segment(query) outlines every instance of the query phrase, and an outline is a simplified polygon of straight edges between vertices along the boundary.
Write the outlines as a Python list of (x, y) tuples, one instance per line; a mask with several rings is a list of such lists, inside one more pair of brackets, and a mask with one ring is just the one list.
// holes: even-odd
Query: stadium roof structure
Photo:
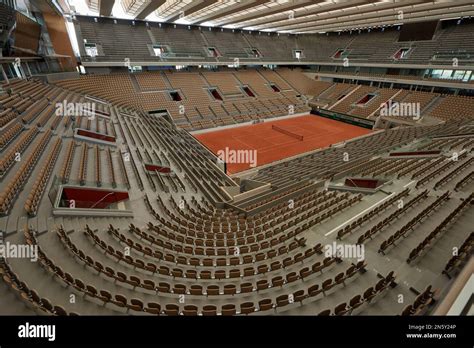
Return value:
[(247, 30), (270, 31), (276, 31), (296, 34), (301, 33), (315, 33), (372, 28), (406, 23), (469, 17), (474, 15), (474, 1), (470, 0), (339, 0), (195, 0), (85, 0), (90, 9), (102, 16), (112, 16), (112, 8), (119, 2), (125, 14), (131, 18), (142, 19), (149, 19), (153, 16), (159, 21), (173, 23), (234, 28)]

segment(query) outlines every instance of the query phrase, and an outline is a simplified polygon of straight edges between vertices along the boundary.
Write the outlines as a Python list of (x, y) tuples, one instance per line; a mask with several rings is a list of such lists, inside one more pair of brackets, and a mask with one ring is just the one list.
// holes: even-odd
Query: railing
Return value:
[(111, 183), (107, 183), (101, 182), (101, 186), (98, 186), (96, 181), (83, 181), (81, 185), (81, 180), (72, 179), (70, 178), (66, 181), (62, 178), (56, 175), (55, 174), (51, 187), (51, 192), (55, 187), (57, 191), (57, 188), (61, 185), (76, 186), (81, 187), (85, 187), (101, 189), (108, 189), (128, 191), (127, 184), (116, 184), (115, 186)]
[(432, 56), (431, 60), (450, 60), (454, 59), (463, 60), (473, 61), (474, 59), (474, 52), (470, 51), (460, 50), (455, 51), (453, 50), (451, 51), (438, 51)]

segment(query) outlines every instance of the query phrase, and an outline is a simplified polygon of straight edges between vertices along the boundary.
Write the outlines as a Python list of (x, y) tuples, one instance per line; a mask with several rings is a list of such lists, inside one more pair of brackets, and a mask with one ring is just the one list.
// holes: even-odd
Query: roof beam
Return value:
[[(303, 28), (309, 26), (314, 26), (314, 22), (323, 23), (328, 22), (332, 19), (339, 22), (345, 18), (352, 18), (362, 16), (365, 18), (379, 17), (387, 13), (393, 16), (397, 16), (399, 12), (394, 10), (403, 10), (406, 14), (412, 5), (424, 6), (425, 0), (404, 0), (403, 6), (397, 3), (389, 3), (378, 6), (371, 11), (367, 11), (366, 9), (358, 9), (348, 10), (342, 13), (339, 12), (330, 14), (328, 13), (324, 13), (320, 15), (312, 15), (308, 18), (303, 18), (299, 20), (286, 21), (280, 21), (281, 24), (274, 23), (270, 26), (258, 27), (258, 29), (269, 27), (279, 30), (289, 30)], [(433, 5), (431, 2), (429, 6)]]
[[(317, 14), (324, 13), (328, 11), (342, 10), (348, 8), (369, 4), (373, 1), (365, 0), (353, 0), (348, 2), (338, 3), (333, 3), (332, 5), (322, 6), (306, 11), (296, 12), (291, 20), (291, 21), (295, 21), (299, 18)], [(289, 20), (288, 15), (283, 13), (281, 19), (267, 19), (263, 18), (261, 22), (259, 21), (248, 26), (256, 27), (263, 26), (263, 28), (267, 27), (271, 27), (276, 22), (280, 22)]]
[(156, 10), (166, 2), (166, 0), (151, 0), (151, 2), (141, 9), (135, 16), (136, 19), (144, 19), (154, 11)]
[(271, 15), (278, 14), (284, 11), (291, 11), (305, 6), (312, 5), (318, 2), (323, 2), (323, 0), (318, 1), (308, 0), (293, 0), (290, 5), (277, 7), (272, 10), (271, 8), (269, 11), (255, 12), (246, 16), (241, 17), (218, 23), (220, 26), (233, 24), (256, 19)]
[(385, 25), (394, 25), (400, 23), (422, 22), (428, 20), (437, 20), (461, 16), (470, 16), (474, 15), (474, 7), (473, 9), (464, 10), (460, 13), (458, 9), (450, 9), (428, 10), (414, 12), (405, 14), (404, 20), (402, 21), (393, 18), (393, 16), (385, 16), (376, 18), (371, 20), (369, 19), (362, 19), (358, 21), (348, 20), (339, 21), (334, 24), (309, 27), (293, 30), (292, 33), (312, 33), (320, 31), (324, 31), (347, 30), (359, 27), (365, 27)]
[(100, 4), (99, 11), (100, 16), (111, 16), (112, 14), (112, 10), (115, 3), (115, 0), (100, 0)]
[(238, 6), (230, 6), (229, 9), (222, 11), (224, 12), (213, 13), (209, 13), (210, 17), (205, 17), (192, 24), (200, 24), (204, 22), (210, 21), (230, 15), (248, 9), (252, 8), (270, 1), (272, 0), (256, 0), (252, 2), (251, 2), (247, 1), (238, 3), (236, 5)]
[(203, 9), (212, 5), (218, 2), (218, 0), (203, 0), (202, 2), (195, 4), (197, 3), (191, 3), (191, 7), (188, 8), (183, 11), (181, 11), (177, 14), (170, 18), (165, 19), (170, 22), (174, 22), (180, 18), (188, 16)]
[[(365, 18), (370, 18), (383, 16), (383, 15), (388, 13), (396, 18), (398, 15), (398, 10), (403, 10), (404, 14), (408, 13), (411, 7), (415, 5), (420, 6), (428, 6), (432, 9), (433, 3), (426, 4), (428, 0), (404, 0), (403, 7), (398, 4), (389, 3), (380, 5), (369, 11), (366, 9), (354, 9), (348, 10), (343, 13), (323, 13), (320, 15), (311, 15), (305, 18), (290, 21), (286, 20), (278, 23), (272, 23), (272, 25), (266, 25), (262, 27), (256, 26), (258, 30), (269, 28), (277, 30), (289, 30), (303, 28), (309, 26), (315, 26), (313, 22), (323, 23), (330, 22), (330, 19), (334, 19), (337, 22), (345, 19), (346, 18), (356, 18), (361, 16)], [(446, 5), (446, 7), (451, 7), (452, 5)]]

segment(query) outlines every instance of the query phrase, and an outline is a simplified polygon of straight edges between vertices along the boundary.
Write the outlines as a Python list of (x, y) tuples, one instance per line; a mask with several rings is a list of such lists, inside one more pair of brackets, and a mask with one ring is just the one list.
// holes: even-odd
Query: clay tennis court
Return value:
[[(231, 150), (257, 150), (257, 167), (266, 164), (299, 154), (331, 145), (339, 142), (370, 133), (370, 130), (341, 122), (313, 115), (299, 117), (261, 123), (199, 134), (193, 136), (217, 155), (219, 150), (223, 151), (227, 148)], [(250, 163), (227, 163), (227, 172), (233, 174), (246, 170), (250, 168)], [(281, 131), (274, 130), (272, 126), (278, 127)], [(302, 136), (303, 140), (297, 139)]]

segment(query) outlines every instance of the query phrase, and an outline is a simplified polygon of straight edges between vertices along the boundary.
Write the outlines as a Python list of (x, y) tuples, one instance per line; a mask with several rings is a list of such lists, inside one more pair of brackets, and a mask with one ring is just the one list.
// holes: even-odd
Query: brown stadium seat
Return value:
[(254, 288), (255, 287), (251, 284), (253, 283), (242, 283), (240, 286), (240, 293), (245, 293), (252, 292)]
[[(396, 269), (404, 262), (413, 264), (423, 257), (445, 260), (439, 271), (451, 278), (457, 275), (473, 253), (473, 234), (459, 237), (459, 255), (450, 255), (442, 248), (432, 248), (444, 234), (455, 234), (464, 220), (457, 220), (474, 199), (468, 192), (472, 178), (474, 140), (464, 134), (473, 126), (469, 111), (474, 107), (473, 98), (370, 84), (329, 82), (307, 77), (302, 69), (272, 68), (212, 70), (192, 68), (182, 71), (165, 70), (136, 73), (91, 74), (50, 83), (33, 78), (0, 83), (0, 175), (4, 180), (0, 196), (0, 219), (10, 222), (22, 213), (29, 218), (17, 226), (26, 245), (39, 247), (38, 263), (27, 269), (5, 257), (0, 260), (0, 276), (16, 301), (41, 315), (109, 314), (199, 316), (266, 315), (284, 314), (353, 315), (394, 311), (384, 303), (395, 296), (398, 278), (393, 270), (384, 277), (374, 271), (382, 257)], [(246, 181), (224, 172), (215, 165), (215, 158), (200, 142), (201, 135), (190, 131), (247, 122), (250, 126), (267, 118), (289, 115), (288, 104), (295, 106), (296, 113), (307, 113), (313, 104), (378, 125), (364, 136), (272, 163), (253, 170), (248, 178), (266, 184), (247, 196)], [(184, 54), (200, 63), (203, 43), (219, 47), (224, 60), (232, 55), (218, 39), (225, 36), (236, 51), (255, 43), (271, 61), (284, 51), (292, 59), (291, 45), (322, 47), (322, 51), (305, 49), (308, 62), (331, 56), (333, 46), (344, 41), (354, 57), (367, 55), (370, 35), (382, 38), (375, 48), (381, 60), (393, 64), (393, 45), (397, 46), (398, 31), (363, 33), (354, 38), (342, 32), (341, 38), (277, 36), (274, 43), (284, 42), (271, 48), (253, 34), (214, 31), (181, 33), (181, 28), (133, 25), (115, 22), (115, 47), (105, 45), (96, 60), (101, 64), (124, 53), (175, 64)], [(133, 210), (134, 220), (106, 217), (73, 218), (66, 216), (51, 221), (51, 204), (58, 186), (88, 189), (127, 191), (134, 200), (107, 207), (113, 210)], [(395, 102), (410, 101), (421, 105), (424, 114), (447, 122), (407, 126), (412, 122), (379, 118), (381, 105), (392, 98)], [(358, 177), (375, 179), (390, 184), (384, 201), (372, 202), (377, 196), (326, 188), (321, 184)], [(53, 104), (63, 99), (80, 103), (92, 97), (105, 100), (97, 104), (102, 117), (56, 118)], [(337, 239), (379, 250), (366, 262), (325, 255), (325, 246)], [(431, 315), (440, 290), (428, 285), (424, 290), (409, 289), (417, 295), (402, 310), (401, 315)], [(73, 20), (88, 43), (109, 35), (109, 23), (99, 18), (94, 23), (79, 16)], [(428, 48), (445, 47), (454, 53), (453, 33), (469, 28), (465, 36), (472, 32), (472, 24), (453, 27), (447, 22)], [(168, 43), (174, 56), (149, 57), (149, 34), (159, 40), (171, 34), (180, 34)], [(116, 139), (114, 146), (84, 140), (72, 134), (73, 127)], [(433, 225), (400, 260), (396, 256), (417, 230), (428, 222)], [(436, 150), (432, 156), (396, 156), (402, 147), (418, 152)], [(67, 287), (81, 298), (75, 306), (59, 296)], [(147, 169), (152, 162), (170, 167), (171, 173), (157, 173)], [(37, 266), (50, 282), (45, 286), (36, 286)], [(404, 62), (422, 62), (420, 51), (415, 50)], [(451, 281), (438, 274), (436, 284), (444, 288)], [(463, 151), (458, 161), (450, 161), (446, 153)], [(113, 54), (126, 40), (136, 43), (120, 52)], [(210, 87), (223, 97), (219, 102), (209, 97)], [(370, 95), (374, 102), (360, 107), (359, 101)], [(434, 78), (410, 76), (436, 86)], [(383, 78), (388, 75), (358, 72), (361, 76)], [(343, 79), (349, 72), (338, 71), (334, 78)], [(149, 114), (153, 110), (163, 110), (165, 117)], [(341, 158), (346, 151), (352, 159), (346, 164)], [(404, 181), (414, 181), (415, 186), (400, 187)], [(423, 262), (416, 264), (423, 272), (427, 265)], [(53, 231), (52, 240), (42, 235)], [(255, 95), (251, 97), (242, 89), (247, 89)], [(196, 42), (186, 42), (194, 35)], [(178, 112), (185, 105), (185, 114)]]
[(276, 307), (283, 307), (289, 304), (289, 299), (288, 295), (281, 295), (276, 298)]
[(142, 311), (144, 310), (144, 306), (142, 301), (138, 299), (131, 299), (129, 305), (128, 303), (128, 307), (132, 310), (137, 311)]
[(208, 296), (214, 296), (219, 295), (220, 291), (220, 289), (218, 285), (208, 285), (207, 288), (206, 292)]
[(144, 309), (144, 311), (148, 313), (157, 315), (161, 314), (161, 308), (160, 304), (152, 302), (151, 302), (147, 304), (147, 305)]
[(267, 280), (263, 279), (264, 280), (260, 280), (256, 282), (257, 287), (257, 291), (264, 290), (269, 288), (269, 284)]
[(236, 312), (235, 305), (233, 304), (225, 304), (227, 305), (223, 305), (221, 309), (221, 314), (224, 316), (232, 316), (236, 314)]
[(179, 315), (179, 310), (180, 310), (178, 305), (174, 304), (166, 304), (165, 306), (164, 313), (167, 315), (171, 316), (175, 316)]
[(189, 289), (189, 293), (192, 295), (202, 295), (203, 293), (203, 289), (201, 285), (192, 284)]
[(216, 316), (217, 314), (217, 307), (213, 305), (204, 305), (201, 312), (203, 316)]
[(346, 303), (342, 303), (335, 307), (334, 312), (335, 315), (345, 315), (349, 313), (351, 309), (349, 306), (348, 308)]
[(255, 307), (253, 302), (245, 302), (240, 304), (241, 314), (250, 314), (254, 312), (255, 311)]
[(228, 285), (224, 285), (224, 295), (235, 295), (236, 293), (236, 286), (233, 284), (226, 284)]
[(264, 311), (269, 310), (273, 308), (273, 304), (271, 299), (263, 299), (258, 302), (259, 307), (258, 310), (260, 311)]
[(186, 305), (183, 310), (182, 313), (184, 316), (197, 316), (198, 314), (198, 307), (193, 305)]

